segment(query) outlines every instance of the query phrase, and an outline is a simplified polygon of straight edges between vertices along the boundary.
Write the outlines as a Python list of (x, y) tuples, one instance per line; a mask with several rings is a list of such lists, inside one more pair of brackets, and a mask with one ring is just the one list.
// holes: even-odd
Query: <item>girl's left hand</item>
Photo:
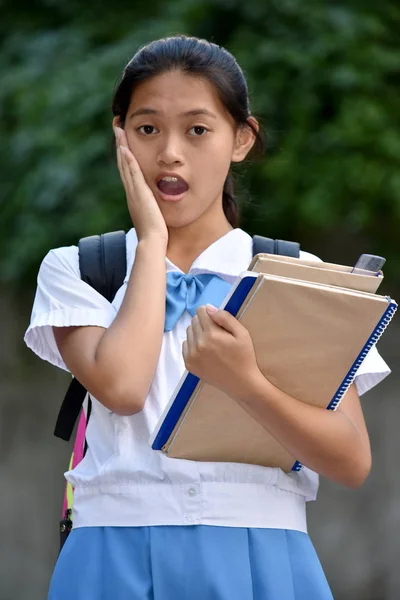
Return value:
[(208, 305), (200, 307), (187, 330), (187, 337), (182, 346), (183, 356), (187, 370), (204, 381), (221, 390), (237, 401), (248, 394), (253, 377), (257, 378), (260, 374), (251, 337), (247, 329), (234, 317), (229, 313)]

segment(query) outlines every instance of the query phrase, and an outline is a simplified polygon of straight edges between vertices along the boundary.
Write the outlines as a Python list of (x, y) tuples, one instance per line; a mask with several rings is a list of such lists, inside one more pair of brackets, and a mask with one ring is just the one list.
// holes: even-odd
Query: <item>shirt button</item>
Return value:
[(192, 487), (187, 490), (187, 494), (191, 497), (193, 497), (196, 495), (196, 491), (195, 488)]

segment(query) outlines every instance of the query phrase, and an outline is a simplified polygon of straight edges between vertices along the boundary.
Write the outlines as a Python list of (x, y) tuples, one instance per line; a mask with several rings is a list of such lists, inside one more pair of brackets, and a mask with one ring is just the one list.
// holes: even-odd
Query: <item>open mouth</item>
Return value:
[(176, 197), (180, 196), (186, 192), (189, 188), (189, 187), (185, 180), (180, 177), (176, 175), (162, 175), (157, 181), (157, 186), (164, 196), (171, 197)]

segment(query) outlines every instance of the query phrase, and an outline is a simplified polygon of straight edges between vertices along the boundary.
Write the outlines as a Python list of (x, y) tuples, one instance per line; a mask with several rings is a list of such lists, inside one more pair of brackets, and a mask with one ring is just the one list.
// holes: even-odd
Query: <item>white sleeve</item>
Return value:
[(24, 341), (39, 357), (63, 369), (69, 371), (58, 350), (53, 333), (52, 326), (62, 327), (71, 326), (97, 326), (108, 328), (116, 316), (116, 309), (104, 297), (88, 284), (81, 280), (79, 266), (78, 247), (73, 246), (51, 250), (42, 261), (38, 276), (36, 293), (33, 306), (30, 325), (25, 334)]
[(355, 378), (355, 382), (359, 396), (368, 391), (383, 380), (387, 376), (392, 372), (389, 367), (380, 355), (375, 345), (369, 352), (358, 370)]
[(302, 260), (304, 260), (312, 262), (323, 262), (322, 259), (315, 255), (311, 253), (304, 251), (300, 251), (300, 256), (298, 257)]

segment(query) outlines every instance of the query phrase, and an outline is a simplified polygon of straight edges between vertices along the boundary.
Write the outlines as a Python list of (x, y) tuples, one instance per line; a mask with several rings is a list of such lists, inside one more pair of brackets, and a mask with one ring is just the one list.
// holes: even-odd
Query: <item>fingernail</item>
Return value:
[(210, 304), (207, 304), (206, 306), (206, 310), (209, 314), (213, 314), (217, 312), (218, 310), (219, 309)]

